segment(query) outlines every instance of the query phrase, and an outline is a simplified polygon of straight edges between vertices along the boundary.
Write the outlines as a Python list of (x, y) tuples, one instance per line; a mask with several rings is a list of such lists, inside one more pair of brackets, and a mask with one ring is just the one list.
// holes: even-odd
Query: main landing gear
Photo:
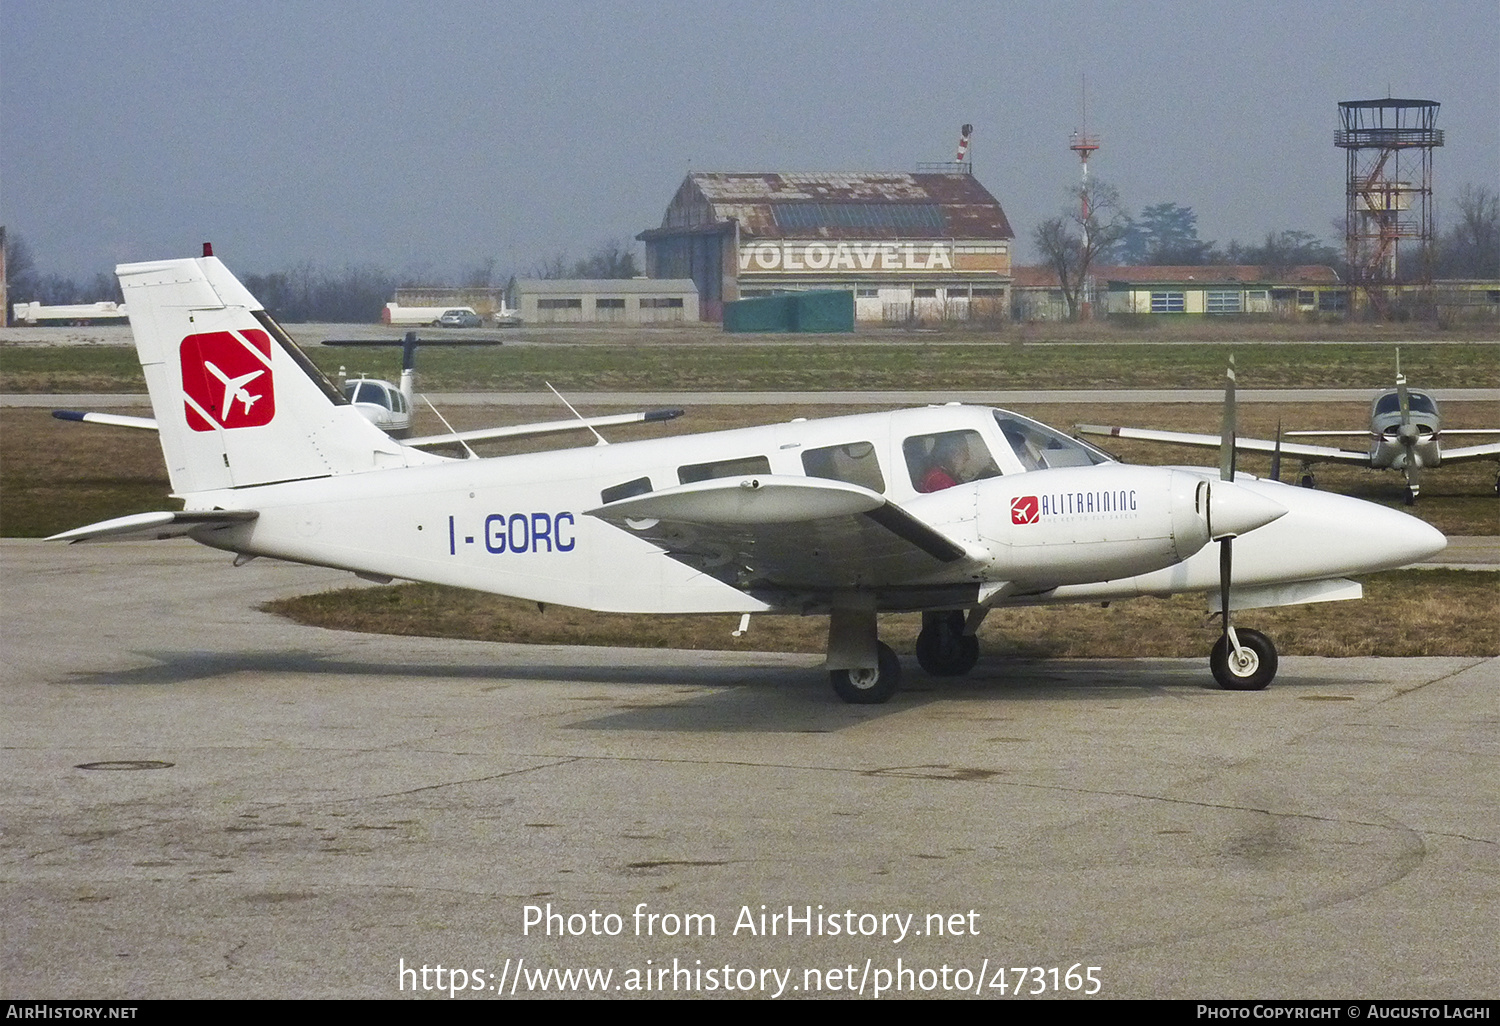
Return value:
[(1232, 628), (1215, 643), (1210, 655), (1211, 670), (1220, 687), (1227, 690), (1249, 691), (1265, 689), (1276, 675), (1278, 665), (1277, 651), (1271, 640), (1261, 632), (1246, 628)]
[(873, 668), (849, 668), (829, 671), (833, 690), (843, 701), (853, 704), (879, 704), (889, 701), (899, 688), (901, 669), (899, 659), (891, 648), (883, 643), (877, 642), (877, 666)]
[[(833, 689), (841, 700), (854, 704), (879, 704), (890, 700), (900, 687), (901, 662), (890, 647), (878, 641), (875, 611), (871, 609), (835, 609), (831, 613), (827, 664)], [(916, 643), (917, 660), (923, 669), (934, 676), (958, 676), (968, 673), (977, 663), (980, 648), (972, 629), (983, 616), (977, 614), (972, 625), (962, 610), (923, 613), (923, 626)]]
[(916, 656), (920, 666), (927, 672), (935, 676), (961, 676), (972, 670), (978, 661), (979, 645), (976, 635), (964, 632), (966, 616), (962, 611), (923, 612), (923, 626), (916, 642)]

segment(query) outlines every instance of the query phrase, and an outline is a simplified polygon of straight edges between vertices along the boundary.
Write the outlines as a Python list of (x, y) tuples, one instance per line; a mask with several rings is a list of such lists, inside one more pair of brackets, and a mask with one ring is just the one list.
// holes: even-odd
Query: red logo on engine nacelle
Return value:
[(181, 343), (180, 356), (186, 420), (191, 429), (202, 432), (267, 425), (276, 414), (271, 367), (271, 341), (265, 331), (246, 329), (237, 332), (223, 331), (186, 336)]
[(1035, 496), (1022, 496), (1011, 499), (1011, 512), (1013, 524), (1020, 525), (1033, 524), (1039, 522), (1039, 499)]

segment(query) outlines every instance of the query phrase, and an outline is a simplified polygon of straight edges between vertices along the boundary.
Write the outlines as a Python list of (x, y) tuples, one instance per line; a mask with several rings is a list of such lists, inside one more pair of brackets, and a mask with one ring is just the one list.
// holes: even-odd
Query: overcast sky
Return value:
[(41, 270), (86, 278), (120, 261), (194, 255), (203, 239), (241, 273), (275, 270), (306, 260), (451, 276), (494, 256), (502, 271), (526, 271), (561, 251), (572, 257), (656, 225), (686, 171), (910, 171), (918, 161), (952, 160), (960, 123), (972, 122), (974, 171), (1007, 211), (1026, 258), (1032, 225), (1058, 211), (1079, 171), (1067, 139), (1080, 122), (1082, 76), (1088, 75), (1088, 129), (1103, 140), (1091, 173), (1116, 184), (1129, 210), (1168, 200), (1195, 208), (1202, 239), (1257, 241), (1272, 229), (1298, 228), (1332, 241), (1343, 216), (1344, 152), (1333, 147), (1338, 101), (1393, 96), (1439, 100), (1446, 145), (1434, 158), (1440, 219), (1464, 182), (1497, 187), (1500, 172), (1500, 0), (1438, 0), (1424, 4), (1355, 0), (1076, 2), (1061, 0), (671, 3), (327, 2), (0, 0), (0, 222), (25, 237)]

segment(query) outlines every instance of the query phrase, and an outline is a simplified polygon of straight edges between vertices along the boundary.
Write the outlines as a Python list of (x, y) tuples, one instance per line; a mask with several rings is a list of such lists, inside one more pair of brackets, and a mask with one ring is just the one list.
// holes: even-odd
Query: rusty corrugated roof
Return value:
[(883, 224), (864, 226), (846, 224), (785, 228), (777, 223), (776, 210), (779, 205), (850, 205), (873, 208), (903, 206), (934, 208), (942, 223), (941, 236), (956, 239), (1009, 240), (1015, 236), (1000, 204), (970, 173), (826, 173), (692, 172), (679, 189), (662, 223), (662, 229), (681, 229), (736, 219), (745, 238), (821, 238), (840, 239), (893, 238), (933, 238), (933, 230), (924, 226)]

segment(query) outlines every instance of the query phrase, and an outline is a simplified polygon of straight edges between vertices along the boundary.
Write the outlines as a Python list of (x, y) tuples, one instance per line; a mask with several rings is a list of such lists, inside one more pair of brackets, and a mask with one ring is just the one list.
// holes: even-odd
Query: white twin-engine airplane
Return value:
[[(443, 457), (391, 438), (360, 415), (215, 257), (207, 257), (118, 267), (173, 489), (186, 509), (125, 517), (56, 535), (67, 541), (186, 536), (245, 558), (263, 556), (350, 570), (366, 578), (420, 580), (607, 612), (828, 614), (827, 663), (834, 689), (846, 702), (881, 703), (893, 695), (902, 669), (896, 655), (877, 639), (878, 613), (922, 611), (916, 659), (930, 674), (966, 674), (978, 660), (977, 627), (997, 607), (1206, 592), (1225, 622), (1209, 662), (1226, 689), (1262, 689), (1276, 673), (1276, 650), (1264, 634), (1229, 624), (1228, 610), (1359, 597), (1361, 587), (1343, 576), (1402, 566), (1441, 551), (1445, 538), (1423, 522), (1375, 504), (1232, 473), (1121, 465), (1100, 450), (1012, 412), (956, 404), (491, 458)], [(191, 395), (208, 360), (249, 349), (265, 359), (264, 402), (229, 426), (205, 422), (192, 410)], [(511, 436), (560, 430), (553, 423), (505, 430)]]

